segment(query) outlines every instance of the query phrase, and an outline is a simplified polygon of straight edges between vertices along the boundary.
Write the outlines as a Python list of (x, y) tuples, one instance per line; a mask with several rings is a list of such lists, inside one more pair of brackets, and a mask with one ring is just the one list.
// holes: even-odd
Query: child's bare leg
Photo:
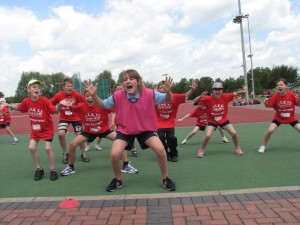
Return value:
[(239, 146), (238, 140), (238, 136), (237, 133), (232, 124), (229, 124), (224, 127), (224, 128), (232, 137), (232, 138), (235, 148), (238, 148)]
[(207, 126), (206, 134), (205, 135), (201, 145), (201, 149), (204, 151), (207, 145), (207, 144), (209, 141), (214, 131), (214, 127), (212, 126)]
[(120, 139), (118, 139), (113, 142), (110, 157), (111, 161), (111, 165), (112, 165), (115, 177), (118, 180), (122, 180), (121, 168), (120, 163), (120, 159), (122, 155), (122, 151), (123, 153), (126, 146), (127, 146), (127, 142), (124, 141)]
[(275, 123), (271, 123), (269, 126), (267, 131), (264, 137), (262, 146), (266, 146), (266, 145), (268, 142), (270, 138), (273, 133), (278, 127)]
[(50, 167), (51, 170), (54, 170), (55, 168), (55, 159), (54, 154), (52, 148), (51, 142), (49, 142), (45, 141), (45, 150), (48, 156)]
[(32, 140), (30, 140), (29, 145), (29, 149), (33, 160), (35, 164), (36, 168), (41, 168), (40, 160), (37, 152), (37, 147), (38, 141)]

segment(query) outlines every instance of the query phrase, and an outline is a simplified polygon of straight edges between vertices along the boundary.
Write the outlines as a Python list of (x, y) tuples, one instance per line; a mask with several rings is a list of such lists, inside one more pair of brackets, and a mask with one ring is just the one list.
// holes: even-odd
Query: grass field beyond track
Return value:
[[(288, 125), (282, 125), (273, 135), (264, 154), (256, 153), (261, 144), (263, 136), (269, 123), (258, 123), (256, 124), (242, 124), (234, 125), (239, 135), (240, 143), (245, 156), (236, 156), (232, 142), (227, 145), (222, 144), (219, 132), (215, 132), (208, 145), (203, 159), (196, 158), (196, 152), (200, 147), (204, 133), (200, 132), (193, 137), (185, 147), (178, 147), (179, 153), (179, 161), (175, 163), (169, 162), (169, 175), (177, 184), (177, 192), (191, 192), (225, 190), (270, 187), (293, 186), (300, 186), (300, 157), (299, 134)], [(0, 184), (0, 198), (25, 197), (85, 196), (163, 193), (168, 192), (161, 187), (161, 177), (155, 155), (151, 150), (142, 150), (138, 149), (139, 157), (135, 158), (129, 155), (131, 162), (139, 171), (138, 175), (123, 174), (124, 187), (112, 193), (105, 192), (106, 187), (113, 177), (113, 172), (110, 164), (109, 157), (111, 142), (104, 139), (101, 144), (103, 151), (97, 152), (92, 147), (88, 154), (91, 160), (88, 164), (80, 161), (80, 152), (77, 148), (77, 156), (75, 164), (76, 173), (67, 177), (61, 177), (56, 181), (49, 181), (49, 165), (44, 148), (44, 142), (39, 143), (39, 153), (45, 172), (44, 178), (40, 181), (33, 181), (35, 168), (28, 149), (29, 135), (18, 135), (19, 145), (11, 146), (11, 138), (6, 135), (0, 135), (1, 159)], [(61, 163), (61, 151), (56, 136), (53, 142), (56, 160), (56, 167), (59, 172), (67, 166)], [(175, 129), (179, 143), (193, 127)], [(75, 137), (72, 133), (67, 136), (69, 141)]]

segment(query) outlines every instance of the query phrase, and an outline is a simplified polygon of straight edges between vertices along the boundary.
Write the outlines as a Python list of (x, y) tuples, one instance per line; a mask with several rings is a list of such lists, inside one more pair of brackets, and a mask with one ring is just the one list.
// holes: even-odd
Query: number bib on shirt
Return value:
[(216, 121), (218, 121), (222, 120), (222, 116), (220, 116), (216, 117), (218, 116), (214, 117), (215, 122)]
[(290, 118), (290, 113), (280, 113), (280, 116), (284, 118)]
[(101, 130), (101, 128), (99, 127), (91, 127), (90, 130), (92, 132), (97, 132)]
[(169, 115), (165, 114), (160, 114), (160, 118), (161, 117), (166, 119), (169, 118)]
[(38, 131), (36, 130), (41, 130), (41, 128), (40, 124), (33, 124), (32, 127), (33, 130)]
[(3, 121), (5, 120), (2, 118), (0, 118), (1, 123)]
[(74, 114), (71, 112), (73, 111), (65, 111), (65, 115), (69, 116)]

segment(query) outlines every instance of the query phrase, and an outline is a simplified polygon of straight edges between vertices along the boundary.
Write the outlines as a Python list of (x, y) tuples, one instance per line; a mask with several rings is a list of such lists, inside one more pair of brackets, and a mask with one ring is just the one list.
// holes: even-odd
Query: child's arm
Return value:
[(190, 117), (190, 114), (185, 115), (184, 117), (177, 119), (177, 123), (178, 123), (184, 120), (185, 119)]
[(97, 95), (97, 91), (98, 83), (95, 84), (97, 85), (93, 85), (92, 81), (90, 79), (89, 81), (85, 81), (84, 85), (84, 89), (90, 93), (93, 99), (93, 100), (98, 107), (100, 108), (104, 108), (102, 99), (100, 99)]
[(209, 91), (203, 91), (200, 96), (196, 97), (193, 101), (194, 103), (198, 103), (200, 99), (206, 96), (208, 92)]
[(55, 114), (58, 114), (60, 111), (63, 105), (64, 106), (70, 106), (71, 107), (73, 103), (72, 99), (71, 101), (67, 99), (62, 99), (64, 100), (61, 100), (57, 106)]
[(6, 103), (2, 103), (0, 106), (0, 110), (1, 110), (5, 107), (8, 106), (6, 107), (11, 108), (17, 110), (19, 109), (17, 109), (18, 105), (13, 105)]
[(190, 87), (190, 90), (187, 92), (186, 92), (185, 96), (186, 94), (186, 98), (188, 98), (194, 91), (198, 86), (196, 82), (193, 80), (192, 79), (192, 83)]
[(235, 97), (240, 95), (245, 96), (245, 95), (247, 91), (247, 87), (244, 85), (242, 86), (243, 90), (235, 92), (234, 91), (234, 95)]
[(111, 115), (111, 122), (110, 129), (114, 131), (116, 130), (115, 118), (116, 116), (115, 112), (112, 112)]

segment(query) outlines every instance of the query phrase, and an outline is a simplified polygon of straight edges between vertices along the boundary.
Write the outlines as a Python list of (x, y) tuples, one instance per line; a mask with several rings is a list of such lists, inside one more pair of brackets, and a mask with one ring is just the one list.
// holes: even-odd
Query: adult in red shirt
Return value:
[(299, 100), (295, 93), (288, 91), (288, 83), (286, 79), (282, 78), (276, 82), (278, 91), (275, 95), (274, 93), (271, 98), (266, 98), (264, 102), (266, 108), (273, 108), (276, 112), (274, 118), (269, 127), (264, 137), (263, 142), (258, 151), (260, 153), (264, 153), (266, 145), (274, 131), (282, 124), (289, 124), (299, 132), (300, 132), (300, 124), (295, 115), (295, 106), (299, 106)]
[[(18, 140), (13, 132), (10, 128), (10, 124), (11, 120), (10, 113), (8, 107), (4, 107), (1, 111), (0, 109), (0, 129), (6, 129), (7, 133), (13, 138), (12, 144), (14, 145), (18, 143)], [(5, 98), (0, 98), (0, 106), (2, 103), (6, 103), (6, 102)]]
[(201, 149), (198, 150), (197, 157), (199, 158), (203, 158), (205, 148), (208, 142), (214, 131), (218, 126), (227, 131), (232, 137), (233, 142), (235, 146), (237, 155), (242, 155), (243, 153), (239, 145), (238, 140), (238, 136), (236, 131), (233, 126), (230, 122), (227, 117), (228, 111), (228, 103), (233, 100), (235, 96), (245, 95), (247, 89), (244, 85), (242, 89), (244, 90), (230, 93), (223, 93), (223, 84), (219, 82), (215, 82), (212, 87), (212, 95), (204, 97), (198, 97), (193, 101), (199, 101), (199, 104), (206, 108), (207, 118), (208, 123), (206, 133), (201, 145)]
[[(80, 119), (78, 115), (72, 111), (72, 107), (66, 106), (62, 106), (60, 112), (60, 118), (58, 126), (58, 132), (59, 142), (62, 149), (63, 163), (66, 164), (68, 163), (68, 155), (67, 150), (66, 139), (65, 135), (66, 135), (69, 124), (73, 126), (74, 131), (76, 135), (79, 135), (82, 129), (82, 124)], [(65, 78), (63, 82), (63, 87), (62, 85), (63, 90), (55, 94), (53, 98), (50, 99), (50, 101), (53, 105), (57, 105), (60, 101), (66, 99), (72, 102), (72, 106), (76, 105), (79, 103), (84, 102), (84, 98), (80, 92), (74, 91), (74, 81), (70, 78)], [(84, 143), (79, 146), (83, 154), (84, 152), (85, 146)], [(88, 158), (84, 157), (86, 155), (82, 154), (82, 161), (89, 162)]]
[[(175, 135), (175, 126), (176, 118), (179, 106), (181, 104), (185, 103), (187, 99), (197, 87), (196, 82), (192, 81), (191, 88), (186, 94), (178, 94), (174, 93), (172, 94), (173, 98), (172, 102), (168, 102), (161, 104), (155, 106), (158, 124), (158, 135), (160, 139), (164, 146), (168, 159), (174, 162), (178, 161), (178, 152), (177, 147), (178, 145), (177, 138)], [(158, 85), (158, 91), (164, 93), (163, 85), (164, 81), (161, 81)]]

